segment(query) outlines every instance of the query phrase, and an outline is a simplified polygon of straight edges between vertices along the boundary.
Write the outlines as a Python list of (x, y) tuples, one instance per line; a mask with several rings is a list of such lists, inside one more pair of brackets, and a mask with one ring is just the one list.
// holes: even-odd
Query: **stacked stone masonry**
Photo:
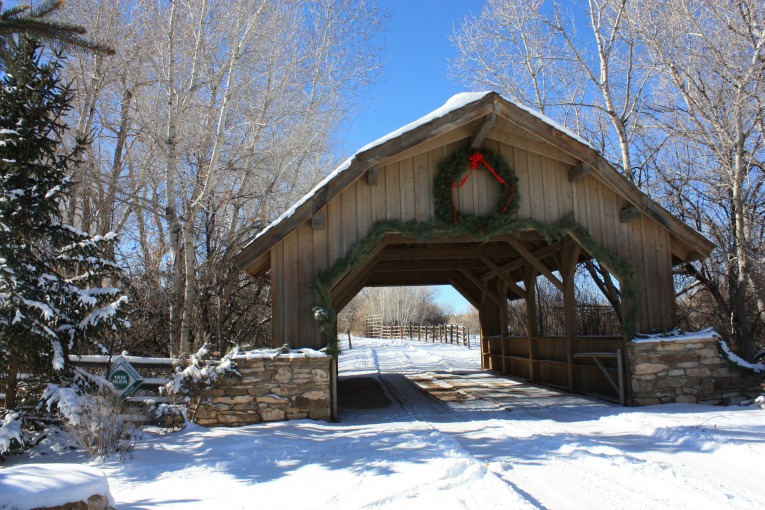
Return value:
[(717, 405), (732, 405), (755, 397), (761, 393), (761, 384), (764, 376), (734, 363), (724, 356), (717, 338), (680, 340), (633, 343), (629, 343), (629, 359), (632, 378), (632, 392), (635, 405), (647, 405), (665, 403), (693, 403)]
[(312, 357), (244, 358), (233, 359), (242, 378), (230, 376), (220, 378), (203, 398), (194, 415), (194, 422), (206, 426), (239, 426), (263, 422), (302, 419), (331, 420), (330, 378), (332, 358), (328, 356)]

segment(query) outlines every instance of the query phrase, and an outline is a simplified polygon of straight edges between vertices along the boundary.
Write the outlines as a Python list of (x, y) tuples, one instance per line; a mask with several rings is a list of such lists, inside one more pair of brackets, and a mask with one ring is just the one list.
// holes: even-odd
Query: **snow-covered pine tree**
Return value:
[(108, 284), (117, 280), (119, 267), (105, 256), (107, 246), (114, 241), (115, 235), (93, 236), (61, 223), (70, 182), (70, 169), (76, 164), (86, 142), (78, 139), (73, 148), (66, 148), (62, 142), (67, 126), (63, 117), (70, 108), (72, 91), (60, 81), (61, 54), (43, 58), (42, 44), (33, 39), (22, 37), (9, 45), (4, 75), (0, 87), (0, 358), (7, 368), (6, 409), (16, 406), (16, 377), (18, 369), (31, 370), (59, 379), (71, 376), (67, 354), (98, 342), (105, 332), (126, 326), (123, 309), (128, 299), (118, 289)]

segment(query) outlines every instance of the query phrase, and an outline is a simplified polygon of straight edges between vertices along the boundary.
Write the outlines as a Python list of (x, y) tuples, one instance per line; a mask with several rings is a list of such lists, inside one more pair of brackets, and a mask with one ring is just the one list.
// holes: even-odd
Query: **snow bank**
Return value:
[(80, 501), (86, 501), (90, 496), (97, 495), (105, 496), (110, 507), (116, 505), (111, 495), (107, 478), (101, 470), (78, 464), (53, 464), (24, 464), (0, 469), (0, 509), (21, 510), (58, 506)]

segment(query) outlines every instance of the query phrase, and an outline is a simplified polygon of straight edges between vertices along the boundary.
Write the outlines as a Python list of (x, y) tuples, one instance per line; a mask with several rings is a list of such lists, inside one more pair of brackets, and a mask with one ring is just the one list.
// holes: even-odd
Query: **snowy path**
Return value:
[[(479, 370), (479, 352), (461, 346), (354, 339), (354, 348), (341, 355), (341, 375), (380, 379), (392, 401), (386, 409), (344, 409), (340, 424), (305, 420), (257, 425), (232, 429), (191, 426), (176, 434), (148, 433), (125, 464), (117, 460), (87, 463), (105, 471), (119, 510), (128, 509), (299, 508), (338, 510), (366, 508), (405, 509), (638, 509), (762, 509), (762, 460), (765, 456), (765, 412), (753, 406), (729, 408), (687, 405), (627, 408), (494, 378)], [(0, 467), (28, 462), (84, 462), (81, 455), (63, 448), (48, 448), (46, 455), (12, 457)], [(441, 401), (420, 391), (413, 381), (440, 397)]]
[[(757, 455), (765, 452), (765, 429), (756, 437), (739, 440), (740, 432), (724, 408), (679, 405), (651, 407), (649, 413), (639, 409), (628, 409), (594, 400), (523, 385), (516, 392), (512, 385), (483, 384), (492, 400), (481, 399), (474, 371), (479, 368), (478, 352), (451, 352), (438, 359), (444, 347), (402, 341), (384, 345), (372, 340), (356, 340), (353, 353), (340, 368), (354, 374), (370, 364), (355, 362), (369, 356), (390, 393), (407, 395), (418, 391), (406, 377), (389, 373), (407, 374), (422, 386), (441, 386), (479, 398), (472, 401), (441, 403), (435, 412), (418, 406), (422, 399), (397, 399), (412, 419), (432, 429), (440, 441), (450, 441), (463, 453), (501, 479), (528, 503), (537, 508), (754, 508), (762, 506), (760, 493), (761, 471)], [(765, 413), (757, 409), (748, 416), (756, 426), (765, 425)], [(452, 373), (417, 375), (419, 369), (434, 372), (446, 370)], [(405, 365), (404, 360), (422, 364), (418, 366)], [(462, 377), (455, 366), (468, 375)]]

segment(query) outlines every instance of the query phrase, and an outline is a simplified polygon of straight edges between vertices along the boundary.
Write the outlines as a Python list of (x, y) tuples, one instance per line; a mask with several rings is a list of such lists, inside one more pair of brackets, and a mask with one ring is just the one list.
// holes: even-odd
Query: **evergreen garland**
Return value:
[(356, 243), (350, 251), (336, 262), (333, 267), (323, 272), (312, 283), (315, 300), (320, 305), (314, 308), (314, 315), (328, 343), (327, 352), (333, 356), (339, 354), (338, 341), (335, 330), (336, 313), (332, 305), (331, 290), (352, 269), (367, 261), (376, 247), (385, 235), (394, 233), (420, 241), (425, 241), (437, 238), (441, 240), (468, 236), (478, 242), (485, 241), (494, 236), (506, 234), (515, 235), (523, 231), (536, 230), (548, 244), (557, 242), (569, 234), (594, 258), (605, 263), (621, 283), (620, 292), (623, 311), (623, 331), (629, 339), (636, 329), (638, 313), (637, 293), (631, 264), (615, 255), (592, 239), (588, 231), (574, 220), (573, 215), (569, 215), (554, 223), (545, 223), (529, 218), (520, 219), (505, 215), (494, 215), (485, 222), (482, 230), (476, 230), (473, 221), (462, 221), (456, 224), (436, 220), (424, 223), (392, 221), (377, 222), (366, 238)]

